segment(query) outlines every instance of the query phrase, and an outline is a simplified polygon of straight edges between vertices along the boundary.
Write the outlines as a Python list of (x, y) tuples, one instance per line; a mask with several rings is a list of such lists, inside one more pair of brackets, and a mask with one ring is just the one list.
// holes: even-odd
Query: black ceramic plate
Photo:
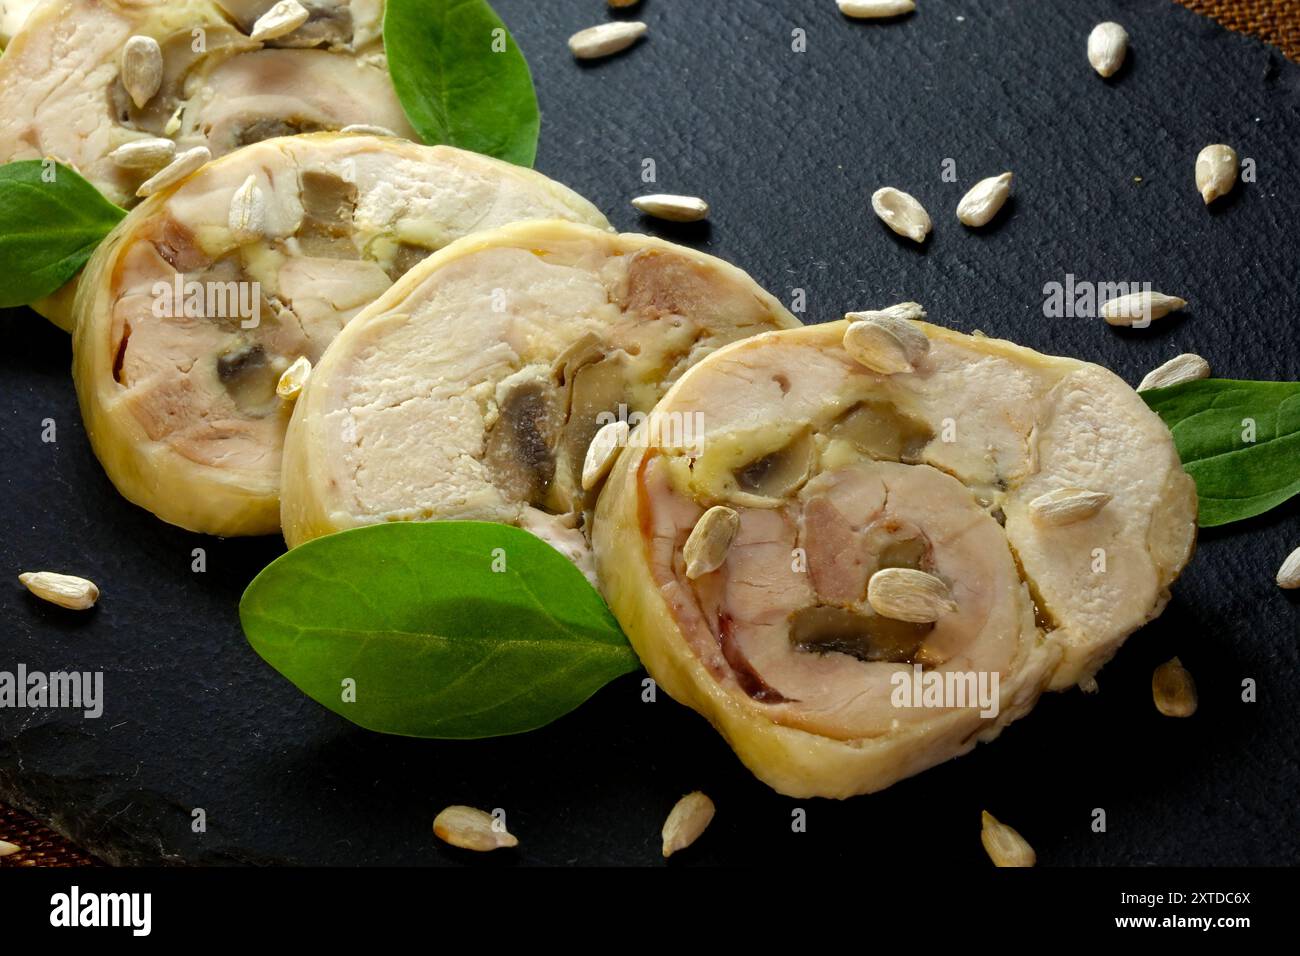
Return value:
[[(473, 743), (386, 738), (355, 728), (304, 697), (249, 650), (236, 619), (241, 590), (283, 548), (277, 540), (214, 541), (169, 528), (117, 496), (86, 445), (70, 378), (68, 337), (25, 310), (4, 314), (0, 380), (0, 571), (0, 670), (103, 670), (107, 706), (97, 721), (54, 710), (0, 710), (0, 799), (30, 810), (110, 862), (451, 863), (465, 858), (431, 838), (432, 816), (450, 802), (505, 809), (523, 847), (488, 864), (658, 863), (658, 826), (679, 795), (698, 787), (717, 801), (716, 823), (682, 862), (804, 864), (870, 859), (987, 865), (977, 834), (984, 807), (1020, 829), (1046, 864), (1236, 864), (1298, 862), (1300, 605), (1272, 583), (1277, 566), (1300, 541), (1300, 507), (1294, 502), (1262, 518), (1208, 533), (1164, 616), (1132, 638), (1100, 676), (1099, 695), (1053, 694), (992, 744), (877, 795), (841, 803), (782, 799), (752, 778), (700, 717), (667, 699), (643, 704), (638, 675), (613, 683), (577, 712), (532, 735)], [(1202, 353), (1222, 378), (1299, 379), (1300, 67), (1165, 0), (923, 0), (916, 15), (883, 25), (846, 21), (831, 0), (645, 0), (635, 13), (650, 24), (648, 39), (626, 54), (590, 66), (575, 64), (564, 43), (570, 34), (607, 16), (601, 0), (496, 0), (532, 64), (544, 113), (539, 169), (589, 196), (622, 229), (655, 231), (735, 262), (786, 302), (805, 289), (810, 323), (909, 298), (924, 302), (934, 322), (1104, 364), (1131, 381), (1181, 351)], [(1143, 332), (1120, 333), (1095, 320), (1044, 317), (1044, 285), (1070, 275), (1092, 281), (1146, 281), (1191, 300), (1189, 311)], [(647, 158), (655, 161), (658, 190), (704, 195), (715, 209), (710, 225), (662, 230), (630, 209)], [(1207, 212), (1193, 186), (1194, 157), (1208, 142), (1231, 142), (1259, 173), (1220, 207)], [(13, 577), (30, 568), (67, 569), (99, 581), (104, 597), (96, 612), (76, 616), (31, 599)], [(892, 236), (868, 210), (871, 191), (887, 183), (914, 193), (936, 217), (935, 235), (923, 250)], [(1007, 168), (1017, 173), (1016, 198), (997, 226), (974, 234), (952, 215), (965, 186)], [(1163, 719), (1151, 706), (1151, 669), (1177, 653), (1197, 678), (1202, 704), (1192, 720)], [(1134, 37), (1128, 66), (1109, 83), (1091, 72), (1083, 50), (1092, 25), (1119, 19)], [(807, 810), (807, 832), (791, 832), (794, 808)], [(1257, 681), (1258, 701), (1242, 702), (1243, 679)], [(206, 549), (207, 572), (192, 572), (193, 549)], [(194, 809), (206, 811), (207, 832), (192, 832)], [(1092, 831), (1095, 808), (1106, 810), (1107, 832)], [(57, 442), (42, 441), (45, 420), (56, 423)], [(958, 183), (943, 180), (945, 161), (955, 161)]]

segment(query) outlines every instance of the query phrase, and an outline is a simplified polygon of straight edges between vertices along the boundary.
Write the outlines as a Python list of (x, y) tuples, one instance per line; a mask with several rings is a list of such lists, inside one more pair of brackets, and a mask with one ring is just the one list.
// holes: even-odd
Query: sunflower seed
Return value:
[(915, 0), (836, 0), (841, 13), (851, 18), (864, 19), (884, 18), (897, 16), (915, 11)]
[(933, 623), (944, 615), (958, 610), (948, 585), (937, 577), (922, 571), (906, 568), (885, 568), (874, 573), (868, 583), (867, 602), (877, 614), (890, 619), (912, 623)]
[(963, 224), (973, 227), (981, 227), (989, 223), (1001, 209), (1010, 195), (1013, 175), (1010, 171), (998, 176), (984, 179), (978, 183), (963, 197), (957, 208), (957, 217)]
[(143, 108), (158, 92), (161, 86), (164, 69), (163, 56), (159, 43), (151, 37), (136, 35), (129, 38), (123, 47), (121, 66), (121, 79), (124, 87), (137, 108)]
[(1217, 199), (1227, 195), (1234, 189), (1238, 176), (1239, 161), (1237, 153), (1232, 147), (1222, 144), (1206, 146), (1198, 155), (1195, 167), (1196, 184), (1205, 204), (1208, 205)]
[(588, 491), (597, 486), (609, 472), (620, 451), (626, 444), (630, 431), (629, 423), (620, 420), (606, 424), (597, 432), (589, 446), (585, 457), (581, 480), (583, 490)]
[(739, 514), (732, 509), (724, 506), (714, 506), (704, 513), (693, 529), (683, 549), (687, 577), (693, 580), (718, 569), (725, 561), (729, 550), (739, 528)]
[(872, 207), (877, 216), (898, 235), (923, 243), (932, 228), (932, 221), (923, 206), (912, 196), (892, 187), (886, 187), (876, 191), (872, 197)]
[(843, 347), (850, 357), (863, 366), (884, 375), (914, 372), (917, 363), (928, 353), (930, 346), (928, 337), (908, 321), (888, 312), (859, 312), (846, 315), (849, 325), (844, 334)]
[(368, 135), (400, 138), (396, 132), (385, 127), (375, 125), (361, 124), (351, 124), (338, 131), (342, 134)]
[(480, 852), (487, 852), (501, 848), (510, 848), (518, 845), (518, 839), (511, 834), (492, 815), (474, 808), (463, 806), (449, 806), (438, 814), (433, 823), (433, 832), (440, 840), (459, 848)]
[(277, 383), (276, 392), (278, 397), (287, 400), (292, 400), (297, 398), (306, 384), (312, 372), (312, 363), (304, 356), (299, 356), (284, 372)]
[(1028, 507), (1031, 516), (1040, 523), (1052, 526), (1065, 526), (1085, 520), (1094, 516), (1112, 500), (1111, 494), (1075, 488), (1062, 488), (1042, 495), (1031, 501)]
[(1300, 548), (1290, 554), (1279, 569), (1276, 580), (1280, 587), (1286, 589), (1295, 589), (1300, 588)]
[(185, 108), (185, 104), (181, 103), (176, 109), (165, 125), (163, 131), (164, 135), (169, 136), (175, 136), (180, 130), (182, 126), (182, 122)]
[(263, 192), (257, 184), (257, 177), (250, 175), (232, 196), (228, 214), (228, 227), (238, 240), (248, 240), (261, 236), (265, 225), (266, 205)]
[(134, 170), (155, 171), (164, 167), (174, 158), (176, 151), (176, 144), (171, 139), (150, 137), (134, 140), (119, 147), (109, 154), (109, 158), (121, 168)]
[(1156, 292), (1141, 292), (1120, 297), (1109, 301), (1102, 306), (1100, 313), (1107, 323), (1114, 326), (1146, 327), (1152, 321), (1184, 308), (1187, 304), (1186, 300)]
[(181, 181), (191, 175), (212, 159), (209, 148), (200, 146), (180, 154), (165, 168), (149, 179), (139, 187), (136, 194), (140, 197), (148, 197)]
[(22, 847), (6, 841), (0, 840), (0, 858), (7, 857), (21, 852)]
[(1035, 851), (1017, 831), (999, 821), (990, 813), (982, 811), (982, 821), (981, 842), (994, 865), (998, 867), (1033, 867), (1037, 861)]
[(255, 41), (263, 42), (283, 37), (296, 30), (306, 22), (310, 16), (308, 9), (296, 0), (282, 0), (275, 4), (254, 23), (250, 36)]
[[(904, 302), (879, 311), (893, 318), (912, 321), (924, 321), (927, 317), (927, 313), (919, 303), (913, 302)], [(928, 338), (927, 340), (927, 351), (928, 349)]]
[(94, 606), (100, 595), (98, 587), (92, 582), (84, 578), (51, 572), (27, 572), (19, 575), (19, 581), (35, 596), (50, 603), (72, 610), (87, 610)]
[(1094, 28), (1088, 39), (1088, 59), (1097, 73), (1106, 78), (1113, 76), (1121, 67), (1125, 59), (1130, 37), (1120, 24), (1113, 22), (1103, 22)]
[(1191, 675), (1176, 657), (1154, 669), (1152, 682), (1154, 704), (1162, 715), (1170, 717), (1190, 717), (1197, 711), (1198, 697), (1195, 682)]
[(1208, 361), (1198, 355), (1191, 353), (1184, 353), (1170, 360), (1147, 374), (1137, 388), (1139, 392), (1156, 388), (1167, 387), (1185, 382), (1209, 378), (1211, 371)]
[(568, 44), (573, 55), (578, 59), (594, 59), (608, 56), (626, 49), (638, 41), (647, 32), (647, 24), (637, 21), (621, 21), (601, 24), (578, 32), (569, 39)]
[(702, 792), (696, 791), (681, 798), (671, 811), (662, 828), (662, 854), (665, 859), (677, 852), (690, 846), (701, 836), (712, 820), (715, 814), (715, 806), (712, 800)]
[(707, 218), (710, 210), (709, 204), (699, 197), (661, 194), (653, 194), (632, 199), (632, 205), (638, 210), (652, 217), (668, 221), (686, 223), (699, 221)]

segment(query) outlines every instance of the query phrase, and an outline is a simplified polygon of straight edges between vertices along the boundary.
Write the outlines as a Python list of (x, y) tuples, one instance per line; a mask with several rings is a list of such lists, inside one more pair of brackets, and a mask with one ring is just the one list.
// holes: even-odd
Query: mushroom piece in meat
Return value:
[(266, 534), (278, 531), (281, 448), (290, 408), (275, 392), (280, 375), (301, 357), (314, 364), (347, 321), (389, 289), (404, 269), (464, 234), (524, 219), (569, 219), (607, 229), (605, 218), (581, 197), (535, 172), (449, 147), (426, 147), (391, 138), (325, 133), (267, 141), (214, 160), (191, 178), (164, 190), (131, 212), (96, 252), (81, 282), (74, 339), (74, 377), (92, 445), (115, 485), (126, 497), (172, 523), (197, 531), (223, 535)]
[[(588, 447), (600, 426), (623, 418), (634, 426), (690, 365), (719, 347), (753, 334), (798, 326), (797, 320), (741, 271), (710, 256), (644, 236), (614, 235), (575, 223), (523, 223), (467, 238), (427, 258), (352, 322), (327, 350), (295, 408), (286, 444), (283, 528), (289, 546), (344, 528), (398, 520), (474, 519), (517, 524), (545, 539), (591, 573), (587, 519), (596, 497), (581, 485)], [(668, 434), (678, 442), (698, 423), (642, 423), (634, 433)]]
[[(415, 140), (389, 76), (382, 41), (383, 0), (308, 0), (309, 20), (289, 34), (261, 42), (250, 39), (252, 24), (275, 4), (271, 0), (46, 0), (28, 16), (0, 61), (0, 162), (50, 157), (74, 167), (113, 202), (128, 208), (139, 202), (138, 188), (168, 162), (168, 151), (151, 150), (152, 165), (118, 151), (132, 144), (174, 142), (176, 155), (202, 145), (218, 157), (240, 147), (271, 138), (368, 124)], [(145, 97), (139, 102), (139, 58), (124, 67), (127, 44), (155, 45), (160, 60), (161, 78), (144, 86)], [(72, 295), (66, 290), (37, 304), (37, 308), (63, 328), (70, 328)], [(17, 18), (18, 2), (6, 3), (7, 20)]]
[[(1030, 710), (1041, 692), (1087, 683), (1132, 632), (1160, 613), (1195, 544), (1196, 495), (1165, 426), (1126, 383), (1098, 366), (916, 323), (931, 345), (908, 375), (882, 375), (855, 361), (842, 347), (846, 322), (755, 337), (715, 352), (688, 371), (655, 407), (655, 417), (704, 416), (705, 430), (695, 451), (644, 441), (617, 459), (600, 496), (592, 525), (599, 584), (643, 663), (662, 688), (711, 720), (754, 773), (783, 794), (840, 798), (872, 792), (969, 750)], [(703, 516), (723, 505), (739, 520), (722, 560), (691, 576), (684, 552)], [(1104, 510), (1068, 524), (1034, 520), (1029, 503), (1058, 488), (1082, 488), (1110, 496)], [(809, 467), (789, 449), (811, 448)]]

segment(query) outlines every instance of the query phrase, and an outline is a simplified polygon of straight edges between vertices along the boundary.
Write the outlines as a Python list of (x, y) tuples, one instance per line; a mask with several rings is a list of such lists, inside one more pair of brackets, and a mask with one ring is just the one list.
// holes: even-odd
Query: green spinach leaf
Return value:
[[(278, 558), (251, 583), (241, 601), (240, 616), (248, 641), (265, 660), (316, 701), (369, 730), (417, 737), (476, 738), (517, 733), (541, 727), (575, 708), (610, 680), (639, 668), (639, 662), (600, 596), (569, 561), (535, 536), (511, 526), (476, 522), (416, 522), (376, 525), (318, 538)], [(350, 680), (356, 701), (347, 700)]]
[(1300, 383), (1207, 379), (1143, 392), (1142, 396), (1170, 427), (1186, 470), (1196, 481), (1200, 503), (1200, 525), (1209, 528), (1260, 515), (1300, 493)]
[(60, 165), (31, 160), (0, 165), (0, 308), (29, 304), (56, 291), (79, 272), (100, 242), (127, 213), (110, 202), (74, 170)]
[(541, 120), (529, 66), (507, 28), (484, 0), (388, 0), (384, 22), (384, 36), (390, 71), (399, 99), (413, 128), (428, 144), (446, 144), (489, 155), (523, 166), (534, 164)]

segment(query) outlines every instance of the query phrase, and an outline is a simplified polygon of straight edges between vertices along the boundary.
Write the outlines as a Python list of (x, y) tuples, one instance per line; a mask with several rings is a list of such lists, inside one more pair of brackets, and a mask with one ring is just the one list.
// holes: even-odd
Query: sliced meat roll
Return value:
[[(377, 126), (403, 137), (415, 139), (390, 81), (382, 41), (383, 0), (302, 0), (310, 16), (298, 29), (264, 40), (250, 39), (254, 23), (274, 5), (274, 0), (46, 0), (31, 12), (0, 60), (0, 162), (51, 157), (73, 167), (115, 203), (128, 208), (138, 202), (137, 189), (178, 155), (201, 145), (215, 156), (273, 137), (361, 125)], [(62, 328), (70, 328), (73, 285), (34, 306)], [(13, 22), (23, 11), (14, 3)]]
[(604, 217), (580, 196), (535, 172), (449, 147), (426, 147), (390, 138), (323, 133), (268, 141), (225, 156), (137, 207), (104, 242), (88, 265), (77, 298), (73, 372), (85, 421), (96, 453), (121, 493), (165, 520), (192, 530), (221, 535), (264, 534), (279, 529), (280, 457), (291, 406), (276, 395), (278, 378), (299, 356), (315, 363), (338, 331), (423, 257), (469, 232), (530, 218), (566, 218), (606, 228)]
[(1043, 689), (1062, 689), (1089, 679), (1130, 633), (1160, 612), (1195, 543), (1196, 497), (1166, 428), (1126, 383), (1098, 366), (909, 322), (911, 361), (894, 374), (879, 374), (856, 361), (843, 346), (847, 322), (758, 337), (723, 349), (690, 370), (654, 410), (649, 421), (703, 417), (702, 442), (694, 448), (634, 438), (606, 482), (593, 523), (600, 586), (644, 663), (662, 688), (710, 719), (755, 774), (785, 795), (843, 797), (873, 791), (969, 750), (1030, 709)]
[(473, 519), (510, 523), (531, 530), (591, 572), (584, 516), (594, 499), (581, 486), (588, 448), (598, 430), (647, 412), (686, 368), (718, 347), (757, 332), (794, 327), (798, 321), (742, 271), (710, 256), (645, 236), (608, 234), (588, 227), (557, 222), (520, 224), (465, 239), (425, 261), (349, 325), (324, 355), (295, 410), (286, 446), (283, 526), (289, 546), (341, 529), (394, 520)]

